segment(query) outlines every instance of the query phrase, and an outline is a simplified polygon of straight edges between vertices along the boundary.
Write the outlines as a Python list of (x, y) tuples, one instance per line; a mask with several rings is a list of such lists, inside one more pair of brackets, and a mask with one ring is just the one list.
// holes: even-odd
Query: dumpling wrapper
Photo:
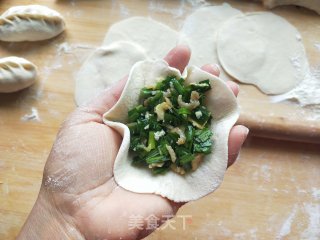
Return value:
[(197, 170), (182, 176), (174, 172), (170, 171), (163, 175), (153, 175), (149, 169), (132, 165), (133, 154), (129, 152), (130, 138), (130, 131), (126, 125), (127, 121), (128, 110), (138, 105), (140, 90), (146, 86), (154, 86), (157, 82), (162, 80), (169, 75), (173, 76), (181, 77), (180, 72), (176, 69), (168, 66), (166, 62), (162, 60), (153, 61), (149, 60), (136, 63), (133, 67), (130, 72), (127, 83), (119, 100), (109, 111), (104, 114), (104, 123), (116, 130), (123, 138), (119, 151), (114, 164), (114, 177), (116, 182), (122, 187), (130, 191), (138, 193), (155, 193), (176, 202), (185, 202), (198, 199), (212, 192), (220, 186), (227, 167), (228, 157), (228, 138), (230, 130), (237, 120), (239, 115), (237, 100), (232, 92), (222, 80), (196, 67), (188, 67), (185, 71), (182, 76), (188, 84), (201, 81), (206, 79), (210, 80), (212, 88), (207, 94), (206, 101), (206, 105), (213, 115), (211, 125), (211, 129), (213, 133), (213, 144), (212, 153), (205, 156), (202, 162)]
[(118, 41), (106, 46), (99, 47), (90, 55), (81, 67), (75, 78), (76, 82), (75, 91), (75, 99), (78, 106), (85, 104), (106, 88), (125, 76), (129, 72), (127, 72), (136, 62), (141, 61), (147, 58), (147, 56), (143, 49), (139, 45), (125, 41)]
[(157, 59), (165, 57), (166, 53), (168, 52), (176, 46), (179, 38), (179, 33), (172, 29), (168, 26), (160, 22), (151, 19), (146, 17), (133, 17), (122, 20), (116, 23), (111, 26), (106, 34), (102, 45), (105, 46), (118, 41), (128, 41), (132, 43), (136, 44), (142, 47), (146, 53), (149, 58), (153, 59)]
[[(219, 63), (216, 46), (216, 35), (217, 31), (222, 24), (232, 17), (243, 13), (241, 11), (232, 7), (227, 3), (222, 3), (224, 4), (200, 8), (188, 16), (185, 20), (182, 28), (180, 32), (182, 36), (180, 40), (183, 44), (186, 38), (188, 41), (184, 43), (190, 45), (192, 53), (191, 58), (189, 64), (191, 65), (202, 66), (209, 63)], [(220, 78), (224, 80), (232, 80), (222, 67), (220, 70)]]
[(304, 78), (309, 69), (308, 61), (303, 44), (301, 40), (301, 36), (297, 29), (286, 20), (281, 17), (269, 12), (253, 12), (236, 16), (228, 20), (219, 28), (217, 36), (217, 50), (219, 61), (224, 69), (228, 74), (241, 82), (255, 85), (263, 92), (267, 94), (281, 94), (287, 92), (297, 86)]

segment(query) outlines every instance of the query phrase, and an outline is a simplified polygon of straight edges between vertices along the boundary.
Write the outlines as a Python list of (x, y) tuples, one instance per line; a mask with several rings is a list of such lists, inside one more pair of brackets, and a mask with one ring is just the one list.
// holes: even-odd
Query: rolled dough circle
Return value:
[(218, 31), (217, 38), (217, 51), (219, 60), (225, 71), (233, 77), (242, 82), (256, 85), (262, 92), (269, 94), (280, 94), (290, 90), (303, 80), (308, 68), (308, 62), (303, 44), (302, 44), (300, 35), (296, 28), (284, 19), (274, 14), (266, 12), (258, 12), (235, 16), (224, 23)]
[[(229, 4), (225, 3), (221, 5), (219, 5), (201, 8), (197, 10), (187, 17), (181, 30), (182, 38), (180, 41), (181, 42), (186, 39), (192, 51), (192, 53), (190, 61), (190, 65), (194, 65), (200, 67), (206, 64), (210, 64), (214, 63), (218, 64), (218, 59), (216, 47), (216, 34), (219, 27), (226, 21), (230, 18), (240, 14), (243, 12), (231, 7)], [(228, 79), (228, 75), (221, 68), (220, 78), (224, 80)]]
[(87, 102), (107, 87), (124, 77), (136, 62), (146, 59), (147, 57), (143, 49), (139, 46), (133, 43), (124, 41), (120, 41), (109, 45), (110, 46), (104, 46), (97, 49), (88, 58), (84, 63), (76, 75), (75, 99), (78, 106)]
[(105, 37), (102, 45), (107, 45), (114, 42), (119, 41), (129, 41), (133, 43), (137, 44), (144, 48), (149, 58), (154, 59), (160, 59), (164, 58), (167, 53), (173, 48), (177, 45), (178, 40), (179, 36), (178, 32), (165, 25), (161, 23), (145, 17), (133, 17), (128, 19), (121, 21), (112, 25)]

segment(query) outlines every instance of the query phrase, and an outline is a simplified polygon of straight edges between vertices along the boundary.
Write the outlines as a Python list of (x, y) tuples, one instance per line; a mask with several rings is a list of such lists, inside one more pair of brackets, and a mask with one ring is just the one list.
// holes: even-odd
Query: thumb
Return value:
[(119, 99), (121, 95), (128, 78), (127, 76), (125, 77), (119, 81), (113, 84), (109, 87), (104, 90), (84, 106), (85, 108), (90, 109), (99, 114), (100, 115), (102, 115), (114, 106), (115, 104)]
[(69, 115), (62, 125), (61, 129), (71, 127), (75, 125), (91, 122), (103, 123), (102, 115), (114, 106), (121, 96), (122, 92), (127, 80), (127, 76), (121, 80), (115, 83), (101, 92), (94, 98), (85, 105), (79, 107)]

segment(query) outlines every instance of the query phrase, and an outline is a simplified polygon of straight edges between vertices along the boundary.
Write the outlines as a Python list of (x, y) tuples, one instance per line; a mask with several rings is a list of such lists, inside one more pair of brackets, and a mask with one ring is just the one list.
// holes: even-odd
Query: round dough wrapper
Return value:
[(139, 45), (144, 48), (148, 57), (155, 59), (164, 58), (167, 53), (173, 48), (177, 45), (178, 39), (178, 32), (159, 22), (153, 20), (149, 18), (141, 17), (132, 17), (114, 24), (111, 27), (107, 33), (103, 42), (103, 45), (107, 45), (114, 42), (123, 40), (132, 42)]
[[(193, 13), (187, 17), (181, 30), (181, 34), (185, 37), (180, 42), (184, 42), (184, 39), (188, 39), (188, 43), (192, 51), (192, 54), (189, 65), (194, 65), (200, 67), (206, 64), (218, 63), (218, 59), (216, 47), (216, 33), (219, 27), (227, 20), (233, 17), (242, 13), (243, 12), (231, 7), (229, 4), (225, 3), (220, 5), (201, 8), (197, 10)], [(222, 69), (220, 69), (221, 73), (220, 78), (224, 80), (231, 79)]]
[(124, 41), (120, 41), (107, 46), (101, 47), (95, 50), (91, 56), (89, 56), (80, 69), (76, 76), (75, 99), (78, 106), (87, 102), (107, 87), (124, 77), (136, 62), (146, 59), (146, 55), (143, 49), (136, 44)]
[(308, 62), (300, 35), (296, 28), (289, 23), (283, 18), (268, 12), (257, 12), (237, 16), (229, 20), (218, 30), (217, 41), (217, 49), (219, 60), (226, 72), (241, 82), (246, 83), (254, 84), (263, 92), (269, 94), (280, 94), (290, 90), (303, 80), (308, 68)]
[(126, 124), (128, 110), (137, 105), (140, 91), (145, 86), (155, 85), (157, 81), (162, 81), (167, 75), (181, 76), (179, 70), (169, 67), (165, 61), (161, 60), (154, 61), (146, 60), (135, 64), (131, 70), (129, 76), (127, 83), (119, 100), (114, 107), (104, 114), (104, 122), (122, 135), (123, 139), (119, 151), (114, 164), (114, 173), (115, 181), (122, 187), (130, 191), (140, 193), (155, 193), (176, 202), (184, 202), (198, 199), (214, 191), (221, 183), (227, 167), (228, 157), (228, 138), (230, 130), (237, 120), (239, 115), (237, 102), (235, 96), (222, 80), (196, 67), (191, 67), (187, 68), (183, 75), (187, 83), (196, 82), (206, 79), (211, 81), (212, 88), (207, 95), (207, 106), (213, 114), (213, 119), (211, 125), (211, 129), (214, 133), (213, 140), (213, 150), (211, 154), (205, 156), (202, 162), (197, 170), (186, 175), (182, 176), (171, 171), (163, 175), (153, 175), (150, 170), (132, 165), (132, 155), (129, 151), (130, 139), (130, 132)]

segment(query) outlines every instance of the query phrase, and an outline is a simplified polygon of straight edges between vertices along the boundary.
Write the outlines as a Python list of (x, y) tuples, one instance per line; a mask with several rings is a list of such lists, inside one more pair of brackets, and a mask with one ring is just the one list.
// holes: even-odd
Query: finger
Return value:
[(249, 129), (246, 127), (241, 125), (237, 125), (232, 128), (229, 135), (228, 146), (228, 167), (230, 167), (236, 160), (239, 154), (241, 148), (243, 144), (246, 139), (249, 132)]
[(168, 199), (169, 202), (172, 208), (173, 215), (174, 214), (176, 214), (179, 209), (188, 202), (175, 202)]
[(201, 69), (209, 73), (218, 77), (219, 77), (220, 73), (220, 70), (218, 65), (216, 64), (209, 64), (202, 66)]
[(190, 60), (191, 52), (189, 47), (184, 45), (179, 45), (171, 50), (166, 56), (164, 59), (169, 65), (170, 66), (177, 69), (182, 73)]
[(236, 97), (238, 96), (239, 90), (239, 85), (234, 82), (230, 81), (227, 81), (226, 83), (233, 92)]

